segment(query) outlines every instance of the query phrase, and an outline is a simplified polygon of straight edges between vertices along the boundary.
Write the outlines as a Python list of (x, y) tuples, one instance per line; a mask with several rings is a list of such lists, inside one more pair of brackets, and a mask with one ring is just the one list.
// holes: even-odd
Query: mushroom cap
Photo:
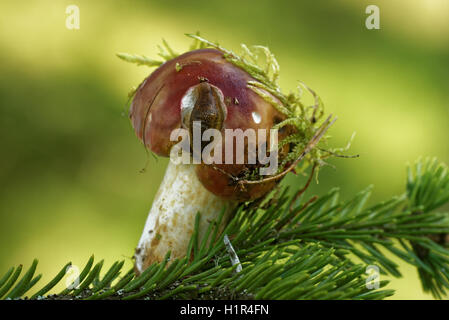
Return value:
[[(222, 133), (226, 129), (266, 129), (269, 136), (269, 129), (275, 124), (285, 119), (285, 115), (276, 110), (271, 104), (247, 86), (248, 81), (256, 81), (247, 72), (227, 60), (221, 51), (214, 49), (201, 49), (188, 52), (164, 63), (145, 79), (138, 89), (133, 99), (130, 110), (129, 115), (136, 134), (148, 149), (158, 155), (168, 157), (172, 146), (178, 142), (170, 140), (170, 135), (173, 130), (182, 127), (181, 110), (181, 101), (188, 90), (202, 81), (206, 81), (221, 90), (226, 108), (226, 117), (223, 122)], [(245, 194), (233, 195), (235, 189), (227, 174), (216, 170), (212, 165), (201, 164), (197, 166), (196, 172), (199, 179), (208, 190), (217, 195), (229, 199), (247, 200), (260, 197), (273, 187), (272, 183), (264, 187), (259, 185)], [(224, 164), (220, 166), (223, 171), (233, 175), (241, 173), (247, 167), (243, 165), (236, 165)]]

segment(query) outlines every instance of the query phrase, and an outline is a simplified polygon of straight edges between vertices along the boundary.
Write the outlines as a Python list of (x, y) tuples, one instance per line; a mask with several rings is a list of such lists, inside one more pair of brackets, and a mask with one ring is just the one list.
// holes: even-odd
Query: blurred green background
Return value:
[[(22, 263), (28, 267), (34, 257), (41, 259), (38, 271), (44, 274), (42, 282), (48, 280), (69, 260), (81, 268), (93, 252), (97, 258), (105, 258), (107, 266), (117, 259), (127, 259), (128, 266), (154, 195), (162, 178), (167, 160), (149, 158), (146, 173), (139, 172), (147, 163), (146, 153), (136, 137), (124, 112), (129, 89), (139, 83), (152, 70), (122, 62), (115, 56), (115, 52), (128, 52), (156, 57), (157, 47), (163, 37), (180, 53), (192, 42), (183, 33), (200, 31), (207, 39), (220, 41), (226, 48), (237, 49), (240, 43), (268, 45), (275, 54), (281, 66), (281, 85), (286, 91), (295, 89), (298, 80), (304, 81), (321, 95), (328, 111), (338, 115), (339, 119), (331, 131), (333, 146), (344, 146), (353, 132), (358, 132), (350, 151), (362, 155), (357, 159), (338, 159), (330, 161), (337, 168), (326, 167), (321, 172), (319, 185), (313, 186), (310, 192), (321, 194), (331, 187), (340, 186), (345, 199), (372, 183), (375, 187), (372, 201), (384, 199), (404, 191), (405, 164), (427, 154), (449, 163), (449, 104), (449, 2), (444, 0), (386, 1), (210, 1), (5, 1), (0, 2), (0, 273), (5, 272), (8, 267)], [(403, 265), (404, 278), (394, 280), (390, 287), (398, 290), (394, 298), (409, 299), (432, 298), (423, 294), (414, 268)], [(381, 30), (367, 30), (365, 8), (369, 3), (380, 6)], [(74, 3), (80, 8), (80, 30), (67, 30), (65, 7)], [(302, 185), (304, 178), (291, 176), (284, 183)]]

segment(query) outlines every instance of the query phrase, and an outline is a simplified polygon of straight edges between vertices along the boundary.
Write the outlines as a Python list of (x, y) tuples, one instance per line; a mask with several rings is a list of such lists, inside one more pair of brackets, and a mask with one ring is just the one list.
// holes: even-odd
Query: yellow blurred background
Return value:
[[(135, 136), (126, 115), (125, 106), (129, 89), (139, 83), (152, 70), (122, 62), (115, 55), (116, 51), (143, 54), (156, 58), (158, 45), (163, 37), (180, 53), (192, 42), (183, 34), (199, 31), (207, 38), (237, 51), (240, 43), (267, 45), (274, 52), (281, 66), (281, 86), (287, 91), (295, 89), (298, 80), (304, 81), (321, 96), (328, 112), (338, 115), (339, 119), (331, 130), (333, 146), (344, 146), (353, 132), (357, 133), (350, 152), (361, 154), (359, 159), (337, 159), (330, 162), (337, 168), (325, 167), (321, 172), (319, 185), (312, 186), (310, 193), (322, 194), (332, 187), (339, 186), (345, 199), (372, 183), (375, 187), (371, 203), (404, 192), (406, 162), (412, 162), (420, 156), (435, 156), (449, 164), (449, 105), (449, 0), (386, 1), (265, 1), (173, 1), (18, 1), (2, 0), (0, 7), (0, 273), (22, 262), (27, 268), (35, 256), (40, 259), (38, 271), (43, 273), (42, 283), (51, 279), (68, 260), (81, 268), (92, 253), (105, 260), (106, 266), (119, 259), (126, 259), (128, 267), (154, 195), (163, 176), (166, 160), (149, 158)], [(394, 299), (427, 299), (432, 297), (423, 293), (414, 268), (401, 262), (403, 279), (393, 279), (388, 288), (398, 289)], [(367, 30), (365, 7), (375, 3), (380, 9), (380, 30)], [(66, 7), (73, 4), (80, 8), (80, 30), (66, 29)], [(304, 178), (291, 176), (283, 183), (300, 186)], [(148, 163), (146, 173), (139, 172)]]

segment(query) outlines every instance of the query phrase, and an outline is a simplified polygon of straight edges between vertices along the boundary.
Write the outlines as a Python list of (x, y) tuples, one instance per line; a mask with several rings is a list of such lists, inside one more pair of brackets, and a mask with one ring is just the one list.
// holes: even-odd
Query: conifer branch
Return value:
[[(206, 237), (199, 243), (197, 231), (193, 233), (186, 257), (172, 261), (168, 252), (163, 262), (155, 263), (137, 277), (132, 269), (123, 273), (124, 261), (115, 261), (102, 276), (103, 260), (95, 264), (92, 256), (78, 277), (78, 286), (73, 285), (56, 295), (48, 295), (49, 291), (62, 280), (71, 263), (65, 265), (56, 276), (33, 295), (30, 299), (184, 299), (188, 298), (203, 299), (382, 299), (392, 295), (394, 291), (385, 287), (389, 281), (380, 281), (378, 289), (367, 289), (366, 265), (380, 265), (382, 273), (401, 276), (399, 268), (386, 253), (388, 252), (417, 267), (425, 291), (429, 291), (440, 299), (449, 287), (449, 253), (447, 242), (441, 241), (449, 232), (449, 214), (437, 211), (442, 205), (449, 203), (449, 176), (447, 167), (432, 160), (417, 161), (413, 169), (409, 168), (405, 194), (369, 207), (365, 205), (371, 193), (371, 188), (364, 190), (348, 201), (340, 201), (338, 189), (333, 189), (326, 194), (311, 201), (302, 192), (299, 197), (284, 188), (281, 194), (275, 192), (261, 202), (243, 204), (237, 208), (234, 217), (221, 233), (217, 230), (218, 223), (211, 223)], [(20, 279), (22, 266), (9, 269), (0, 279), (0, 298), (7, 299), (26, 298), (29, 291), (39, 283), (40, 275), (34, 277), (37, 266), (37, 259), (32, 264)], [(232, 264), (224, 240), (227, 235), (241, 264)], [(348, 253), (358, 256), (362, 263), (353, 260)], [(198, 213), (197, 226), (201, 217)], [(235, 272), (240, 265), (241, 272)]]

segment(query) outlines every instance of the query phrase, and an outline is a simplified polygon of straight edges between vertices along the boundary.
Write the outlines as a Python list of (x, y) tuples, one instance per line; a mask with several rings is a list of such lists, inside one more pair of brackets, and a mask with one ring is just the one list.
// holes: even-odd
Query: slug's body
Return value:
[(219, 89), (206, 82), (202, 82), (195, 87), (197, 98), (196, 102), (191, 112), (189, 124), (189, 129), (192, 130), (194, 121), (200, 121), (202, 131), (211, 128), (219, 130), (222, 129), (225, 116), (225, 107), (222, 93), (219, 92)]

